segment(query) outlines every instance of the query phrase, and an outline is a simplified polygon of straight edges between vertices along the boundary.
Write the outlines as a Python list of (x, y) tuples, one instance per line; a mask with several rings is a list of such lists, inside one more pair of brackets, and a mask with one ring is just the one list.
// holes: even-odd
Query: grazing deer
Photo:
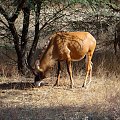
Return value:
[(44, 78), (45, 77), (45, 73), (48, 69), (54, 65), (57, 60), (58, 62), (58, 66), (57, 79), (55, 84), (53, 85), (55, 86), (57, 85), (58, 87), (60, 76), (61, 71), (60, 62), (62, 61), (66, 61), (67, 66), (67, 70), (70, 77), (70, 86), (72, 89), (73, 85), (72, 70), (71, 65), (71, 61), (78, 61), (84, 58), (85, 54), (86, 56), (86, 77), (84, 82), (83, 87), (86, 86), (86, 82), (89, 75), (90, 75), (90, 79), (88, 85), (91, 81), (92, 73), (92, 64), (91, 60), (96, 46), (96, 41), (95, 39), (90, 33), (86, 32), (57, 32), (51, 36), (50, 41), (48, 45), (48, 46), (40, 59), (36, 61), (35, 65), (38, 72), (35, 75), (35, 82), (36, 82)]

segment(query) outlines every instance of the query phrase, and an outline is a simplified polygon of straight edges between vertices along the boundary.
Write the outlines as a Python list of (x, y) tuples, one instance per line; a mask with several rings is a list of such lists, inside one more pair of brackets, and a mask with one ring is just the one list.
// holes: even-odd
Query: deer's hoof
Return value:
[(54, 87), (57, 86), (58, 87), (59, 86), (58, 83), (56, 83), (52, 86)]
[(87, 85), (83, 84), (82, 87), (85, 88), (86, 86)]
[(71, 90), (73, 87), (73, 85), (70, 85)]

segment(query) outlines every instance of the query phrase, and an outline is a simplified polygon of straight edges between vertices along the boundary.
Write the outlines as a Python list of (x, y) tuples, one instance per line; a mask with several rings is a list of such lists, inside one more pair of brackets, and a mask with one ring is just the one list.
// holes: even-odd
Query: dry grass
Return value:
[[(103, 78), (95, 78), (94, 76), (93, 81), (89, 87), (89, 88), (85, 89), (81, 87), (82, 83), (79, 79), (75, 79), (75, 86), (73, 89), (69, 89), (68, 82), (68, 81), (64, 84), (63, 84), (59, 87), (52, 87), (52, 82), (55, 80), (49, 80), (48, 85), (49, 86), (44, 86), (40, 88), (34, 88), (31, 84), (20, 82), (14, 83), (16, 82), (5, 84), (7, 85), (0, 84), (0, 88), (3, 87), (1, 90), (1, 102), (0, 115), (3, 120), (13, 120), (13, 119), (17, 120), (21, 119), (28, 120), (49, 120), (81, 120), (86, 118), (91, 119), (93, 119), (98, 120), (96, 119), (104, 120), (109, 119), (115, 120), (120, 119), (120, 83), (119, 81), (120, 77), (116, 79), (117, 78), (110, 78), (110, 79), (102, 77)], [(11, 87), (7, 86), (11, 85)], [(61, 83), (63, 83), (62, 80)]]
[[(120, 120), (120, 75), (118, 74), (120, 70), (120, 60), (115, 58), (116, 57), (112, 57), (112, 53), (108, 53), (107, 51), (104, 55), (99, 53), (95, 54), (93, 60), (94, 64), (93, 75), (93, 80), (89, 87), (86, 89), (81, 87), (83, 83), (84, 77), (84, 70), (81, 71), (77, 70), (77, 74), (75, 74), (78, 67), (74, 67), (74, 79), (75, 85), (73, 89), (69, 89), (69, 80), (68, 76), (66, 77), (62, 77), (60, 82), (60, 86), (58, 87), (52, 87), (55, 82), (56, 78), (52, 76), (51, 78), (50, 76), (45, 80), (48, 84), (48, 85), (40, 87), (41, 88), (35, 88), (32, 83), (32, 78), (25, 78), (20, 76), (16, 74), (11, 77), (8, 77), (4, 76), (0, 77), (0, 119), (3, 120)], [(110, 56), (109, 54), (111, 54), (111, 58)], [(81, 61), (80, 66), (82, 63)]]

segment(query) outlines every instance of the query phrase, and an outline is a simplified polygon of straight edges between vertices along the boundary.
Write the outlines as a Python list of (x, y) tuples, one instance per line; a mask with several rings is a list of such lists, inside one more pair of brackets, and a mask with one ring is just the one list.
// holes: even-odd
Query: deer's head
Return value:
[(36, 60), (35, 65), (35, 70), (38, 71), (34, 74), (35, 76), (34, 80), (35, 82), (40, 81), (45, 78), (45, 76), (44, 72), (40, 67), (40, 61), (38, 60)]

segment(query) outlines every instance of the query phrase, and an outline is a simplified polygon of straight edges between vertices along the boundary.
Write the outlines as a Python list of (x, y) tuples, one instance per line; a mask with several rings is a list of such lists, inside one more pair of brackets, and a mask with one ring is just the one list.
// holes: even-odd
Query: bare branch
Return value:
[(66, 9), (71, 5), (73, 5), (71, 4), (73, 3), (69, 4), (65, 7), (62, 9), (61, 9), (55, 13), (52, 17), (48, 18), (50, 19), (46, 21), (42, 26), (39, 31), (39, 32), (45, 27), (54, 21), (64, 16), (65, 15), (58, 16), (60, 13)]
[(7, 21), (14, 22), (18, 16), (19, 14), (19, 13), (23, 7), (26, 1), (27, 0), (20, 0), (16, 10), (14, 14), (11, 15), (13, 16), (9, 16), (0, 4), (0, 13), (5, 17)]
[(1, 5), (0, 6), (0, 12), (6, 19), (7, 21), (8, 19), (8, 15), (5, 11)]
[(19, 13), (23, 7), (27, 0), (20, 0), (16, 10), (14, 14), (8, 18), (11, 20), (9, 21), (13, 22), (17, 19), (15, 18), (18, 18)]
[(0, 22), (8, 28), (10, 27), (4, 22), (4, 21), (0, 19)]

